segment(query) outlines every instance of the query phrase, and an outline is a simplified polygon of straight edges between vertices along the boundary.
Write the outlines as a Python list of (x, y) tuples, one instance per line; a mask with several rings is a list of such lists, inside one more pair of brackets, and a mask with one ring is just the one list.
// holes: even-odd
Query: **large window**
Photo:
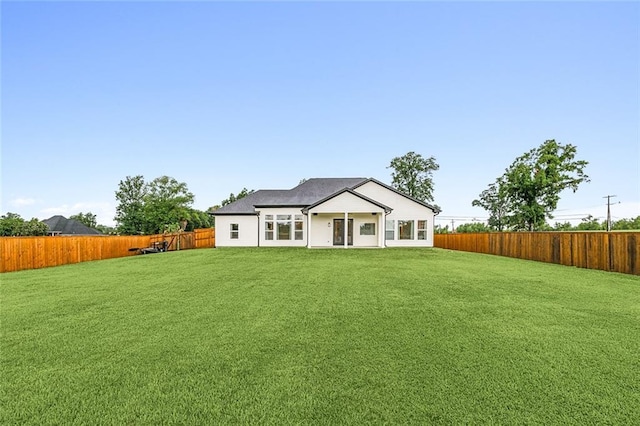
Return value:
[(264, 218), (265, 240), (291, 240), (292, 238), (296, 240), (303, 240), (304, 219), (304, 215), (265, 215)]
[(303, 233), (304, 219), (303, 215), (294, 215), (295, 240), (303, 240)]
[(417, 234), (418, 240), (426, 240), (427, 238), (427, 220), (418, 220), (417, 223)]
[(230, 239), (238, 239), (239, 237), (239, 224), (235, 223), (231, 223), (230, 226)]
[(291, 215), (277, 215), (277, 240), (291, 240)]
[(265, 240), (273, 240), (274, 238), (274, 223), (273, 219), (274, 219), (273, 215), (265, 215)]
[(360, 235), (375, 235), (375, 223), (362, 223), (360, 226)]
[(387, 240), (394, 240), (394, 220), (386, 220), (386, 224), (385, 229), (386, 227), (385, 238)]
[(398, 240), (414, 240), (414, 220), (398, 220)]

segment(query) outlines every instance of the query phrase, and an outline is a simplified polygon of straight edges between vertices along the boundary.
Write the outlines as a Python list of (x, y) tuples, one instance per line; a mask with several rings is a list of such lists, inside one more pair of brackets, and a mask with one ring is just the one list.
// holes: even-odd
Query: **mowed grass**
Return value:
[(1, 355), (0, 424), (454, 424), (637, 424), (640, 418), (640, 277), (438, 249), (326, 250), (262, 249), (208, 249), (165, 253), (5, 274), (1, 278)]

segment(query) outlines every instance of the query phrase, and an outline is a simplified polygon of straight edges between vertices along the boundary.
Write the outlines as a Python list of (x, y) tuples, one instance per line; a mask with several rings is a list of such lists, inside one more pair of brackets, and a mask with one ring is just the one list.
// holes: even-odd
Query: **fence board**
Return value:
[(640, 275), (640, 232), (512, 232), (473, 234), (469, 233), (451, 234), (435, 234), (434, 239), (434, 246), (448, 249), (484, 253), (572, 266), (631, 274)]
[(98, 260), (136, 255), (137, 251), (130, 251), (131, 248), (141, 248), (150, 247), (152, 243), (165, 240), (173, 242), (168, 250), (177, 250), (179, 240), (181, 249), (210, 248), (215, 246), (215, 232), (213, 228), (196, 230), (192, 232), (146, 236), (74, 236), (18, 237), (0, 237), (0, 272), (7, 272), (48, 267), (94, 260)]

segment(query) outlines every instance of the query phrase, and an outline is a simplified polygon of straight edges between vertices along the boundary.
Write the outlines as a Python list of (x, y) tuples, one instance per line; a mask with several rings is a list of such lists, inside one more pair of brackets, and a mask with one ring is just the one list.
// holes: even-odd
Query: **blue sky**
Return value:
[(143, 175), (147, 181), (166, 174), (186, 183), (196, 197), (194, 207), (204, 210), (245, 187), (252, 189), (290, 188), (309, 177), (373, 177), (390, 184), (389, 160), (411, 151), (436, 158), (441, 168), (434, 174), (435, 202), (443, 208), (438, 224), (485, 218), (488, 214), (470, 204), (518, 156), (549, 139), (578, 146), (578, 158), (590, 161), (586, 171), (592, 179), (575, 193), (563, 193), (556, 220), (575, 219), (590, 213), (602, 218), (606, 215), (605, 195), (614, 194), (613, 217), (640, 216), (640, 3), (631, 2), (121, 2), (1, 2), (2, 58), (2, 212), (16, 212), (26, 219), (93, 211), (101, 224), (113, 225), (118, 184), (128, 176)]

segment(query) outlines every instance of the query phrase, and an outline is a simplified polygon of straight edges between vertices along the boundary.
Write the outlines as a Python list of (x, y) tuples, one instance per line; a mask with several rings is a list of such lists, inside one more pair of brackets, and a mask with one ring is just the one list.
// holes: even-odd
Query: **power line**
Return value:
[(616, 197), (616, 195), (608, 195), (602, 198), (607, 198), (607, 232), (610, 232), (611, 230), (611, 221), (610, 204), (610, 200), (612, 197)]

